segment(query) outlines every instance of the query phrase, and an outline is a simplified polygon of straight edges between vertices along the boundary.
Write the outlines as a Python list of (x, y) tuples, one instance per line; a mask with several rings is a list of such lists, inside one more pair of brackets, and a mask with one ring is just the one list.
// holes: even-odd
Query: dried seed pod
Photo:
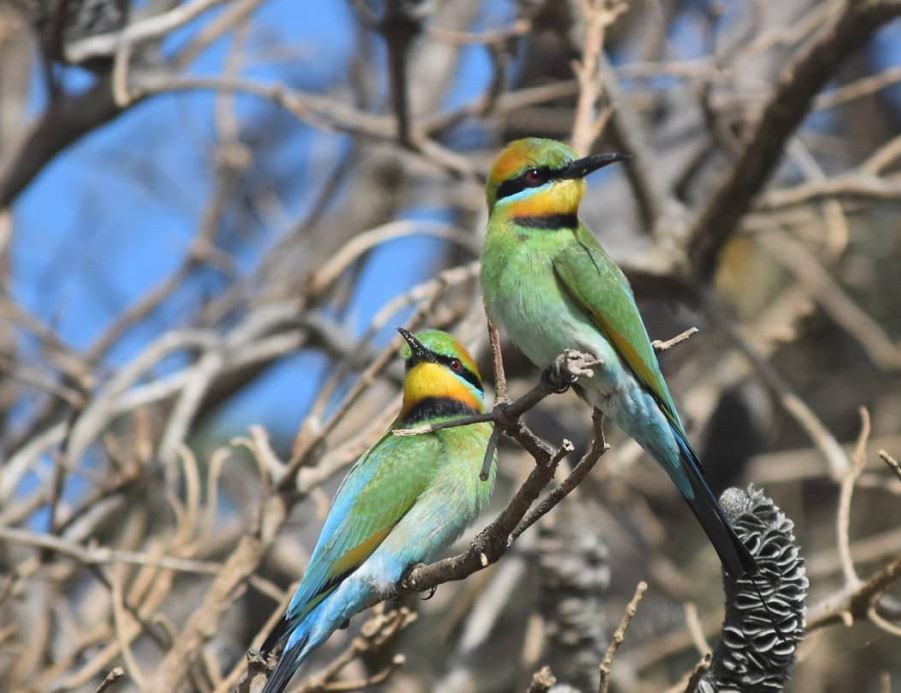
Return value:
[(726, 489), (719, 500), (738, 535), (756, 558), (760, 569), (758, 574), (735, 580), (724, 574), (724, 586), (726, 597), (726, 614), (720, 639), (714, 651), (712, 664), (697, 689), (702, 693), (725, 693), (729, 691), (762, 692), (781, 691), (791, 672), (797, 647), (805, 630), (805, 600), (809, 583), (805, 573), (804, 561), (793, 533), (793, 523), (762, 491), (749, 486), (747, 491), (735, 488)]

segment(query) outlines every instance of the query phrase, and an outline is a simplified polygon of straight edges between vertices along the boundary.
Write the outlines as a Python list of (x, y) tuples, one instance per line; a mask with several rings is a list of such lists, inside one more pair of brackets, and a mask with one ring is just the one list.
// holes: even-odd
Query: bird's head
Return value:
[(507, 217), (533, 217), (576, 214), (585, 190), (584, 176), (607, 165), (629, 157), (622, 154), (600, 154), (577, 158), (570, 146), (556, 140), (537, 138), (524, 138), (509, 143), (495, 160), (488, 178), (486, 194), (490, 214), (503, 212)]
[(481, 378), (476, 364), (465, 348), (451, 335), (444, 331), (431, 329), (419, 331), (415, 335), (400, 327), (398, 330), (406, 342), (402, 352), (405, 362), (404, 394), (402, 419), (428, 399), (438, 403), (445, 401), (461, 409), (460, 405), (474, 412), (484, 412), (484, 396)]

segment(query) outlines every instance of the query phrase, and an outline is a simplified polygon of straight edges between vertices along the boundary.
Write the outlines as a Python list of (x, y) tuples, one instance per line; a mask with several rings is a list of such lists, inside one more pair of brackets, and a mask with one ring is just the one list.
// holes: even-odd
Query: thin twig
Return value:
[(652, 346), (657, 353), (662, 353), (688, 340), (695, 334), (699, 332), (699, 328), (692, 326), (681, 333), (667, 340), (652, 340)]
[(99, 686), (95, 689), (95, 693), (102, 693), (110, 688), (126, 675), (123, 667), (115, 667), (109, 671)]
[(870, 432), (870, 419), (868, 409), (861, 407), (859, 411), (861, 420), (861, 430), (851, 459), (852, 463), (842, 479), (836, 517), (836, 531), (839, 556), (846, 587), (852, 588), (860, 584), (860, 580), (856, 572), (850, 550), (850, 541), (849, 537), (851, 500), (856, 482), (866, 463), (866, 447)]
[(901, 557), (896, 557), (851, 590), (846, 588), (811, 608), (808, 613), (807, 631), (810, 632), (826, 626), (836, 624), (851, 625), (856, 620), (865, 619), (871, 604), (896, 580), (901, 576)]
[(482, 32), (477, 34), (459, 31), (443, 27), (431, 26), (426, 29), (428, 35), (438, 41), (451, 44), (486, 45), (504, 43), (515, 37), (528, 33), (531, 28), (531, 21), (526, 18), (519, 18), (508, 27), (502, 29)]
[(628, 628), (637, 611), (638, 606), (647, 588), (647, 582), (640, 581), (637, 585), (633, 596), (627, 605), (624, 615), (614, 633), (610, 643), (599, 666), (600, 682), (598, 688), (598, 693), (607, 693), (609, 686), (611, 672), (615, 655), (624, 641)]
[(599, 410), (593, 409), (593, 415), (594, 439), (589, 450), (582, 458), (560, 485), (547, 494), (519, 523), (511, 534), (511, 541), (516, 540), (523, 532), (534, 524), (565, 498), (592, 470), (598, 461), (610, 447), (606, 442), (603, 429), (603, 415)]
[(879, 457), (894, 473), (901, 481), (901, 466), (898, 461), (885, 450), (881, 449), (877, 452)]
[(702, 658), (695, 666), (689, 676), (682, 693), (695, 693), (700, 682), (703, 676), (710, 667), (712, 660), (712, 654), (708, 652)]
[(901, 14), (901, 0), (877, 0), (867, 3), (845, 0), (829, 27), (801, 53), (785, 67), (760, 116), (745, 139), (743, 150), (734, 165), (710, 197), (693, 224), (689, 251), (695, 268), (701, 277), (709, 278), (713, 273), (721, 250), (778, 164), (786, 143), (809, 111), (816, 95), (833, 76), (839, 64), (868, 40), (884, 24)]
[[(566, 439), (556, 450), (540, 439), (520, 421), (520, 417), (549, 393), (561, 391), (561, 383), (568, 387), (580, 377), (590, 377), (592, 367), (599, 362), (589, 354), (568, 350), (556, 359), (554, 365), (543, 374), (538, 384), (524, 396), (511, 404), (495, 407), (497, 425), (518, 442), (535, 459), (535, 466), (508, 504), (495, 520), (476, 537), (464, 553), (424, 566), (415, 566), (398, 587), (398, 592), (424, 592), (446, 582), (463, 579), (497, 561), (512, 545), (512, 536), (542, 491), (553, 478), (559, 463), (574, 447)], [(595, 446), (602, 453), (605, 447), (602, 437), (595, 440)], [(560, 499), (566, 494), (561, 492)]]
[(596, 117), (596, 106), (601, 89), (598, 73), (599, 60), (602, 56), (605, 32), (627, 8), (626, 3), (611, 4), (608, 0), (580, 0), (581, 11), (585, 22), (585, 37), (580, 61), (574, 64), (573, 68), (579, 85), (579, 92), (573, 124), (571, 140), (574, 151), (580, 156), (588, 154), (597, 134)]
[(901, 371), (901, 347), (895, 344), (878, 322), (858, 306), (841, 286), (809, 251), (791, 235), (779, 229), (775, 229), (760, 235), (760, 240), (776, 260), (796, 276), (798, 280), (831, 318), (852, 338), (859, 343), (876, 366), (887, 371)]
[(762, 380), (772, 391), (785, 411), (798, 423), (826, 459), (831, 477), (836, 480), (841, 480), (851, 464), (843, 449), (830, 431), (776, 370), (761, 354), (758, 348), (745, 337), (742, 331), (729, 317), (716, 299), (707, 291), (701, 291), (701, 302), (705, 311), (724, 331), (749, 361)]
[(144, 566), (152, 566), (173, 571), (212, 575), (216, 575), (222, 568), (222, 564), (212, 561), (202, 561), (164, 556), (154, 556), (147, 554), (104, 547), (86, 547), (53, 535), (10, 527), (0, 526), (0, 540), (55, 552), (73, 559), (87, 566), (113, 564), (117, 563)]
[(683, 605), (684, 614), (687, 628), (692, 638), (693, 642), (700, 655), (705, 656), (711, 653), (711, 649), (704, 634), (702, 625), (699, 616), (697, 606), (694, 602), (685, 602)]

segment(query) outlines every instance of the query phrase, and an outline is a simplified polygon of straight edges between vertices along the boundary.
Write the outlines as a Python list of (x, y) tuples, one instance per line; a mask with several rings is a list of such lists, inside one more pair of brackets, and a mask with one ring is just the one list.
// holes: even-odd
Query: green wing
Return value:
[(584, 309), (641, 383), (653, 394), (672, 423), (682, 432), (682, 426), (672, 398), (662, 374), (652, 345), (627, 279), (619, 268), (608, 256), (589, 230), (581, 224), (575, 232), (577, 242), (570, 244), (555, 256), (553, 266), (559, 281), (572, 300)]
[(388, 433), (355, 464), (339, 488), (302, 581), (290, 603), (287, 615), (292, 621), (298, 621), (330, 593), (371, 555), (400, 520), (411, 508), (428, 485), (441, 451), (439, 438), (432, 435), (401, 437)]

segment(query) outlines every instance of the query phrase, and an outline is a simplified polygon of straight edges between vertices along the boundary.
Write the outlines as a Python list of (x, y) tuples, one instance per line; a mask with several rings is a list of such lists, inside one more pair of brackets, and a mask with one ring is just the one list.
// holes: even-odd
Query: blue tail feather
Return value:
[(725, 516), (715, 496), (704, 478), (700, 461), (688, 442), (683, 432), (673, 427), (673, 434), (679, 448), (683, 471), (690, 487), (691, 494), (684, 489), (680, 489), (684, 498), (707, 534), (728, 573), (736, 579), (748, 574), (753, 575), (758, 569), (755, 559), (741, 541)]
[(272, 630), (267, 637), (260, 649), (263, 655), (267, 655), (273, 651), (282, 641), (289, 636), (297, 625), (297, 621), (289, 618), (286, 613)]
[(322, 630), (314, 628), (320, 622), (328, 602), (328, 598), (300, 617), (289, 618), (287, 614), (273, 629), (261, 649), (265, 656), (282, 642), (287, 641), (276, 666), (269, 678), (262, 693), (281, 693), (307, 657), (334, 629)]

